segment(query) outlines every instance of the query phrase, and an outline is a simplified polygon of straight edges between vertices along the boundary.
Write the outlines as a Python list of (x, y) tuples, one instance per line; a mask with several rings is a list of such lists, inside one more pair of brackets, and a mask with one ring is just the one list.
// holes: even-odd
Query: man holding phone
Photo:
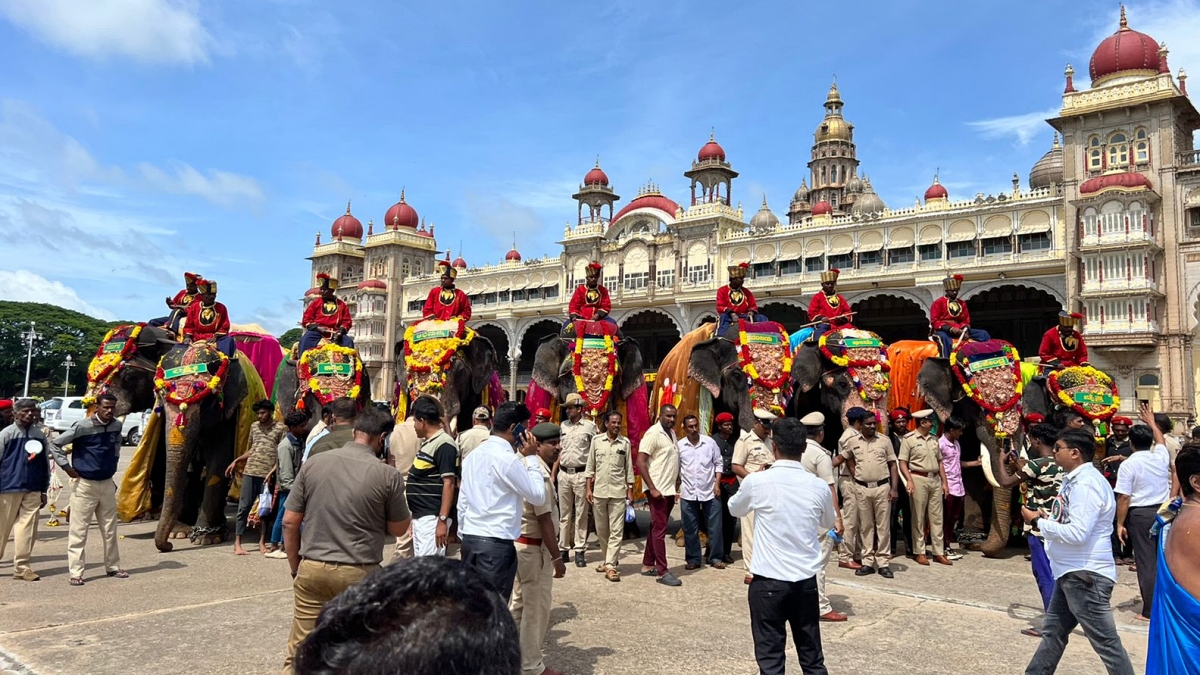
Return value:
[(524, 427), (532, 415), (526, 405), (510, 401), (503, 404), (496, 410), (492, 435), (464, 459), (462, 466), (462, 483), (458, 501), (462, 560), (479, 571), (506, 602), (511, 598), (517, 567), (517, 554), (514, 542), (521, 536), (521, 521), (525, 501), (535, 508), (544, 505), (547, 498), (536, 439)]

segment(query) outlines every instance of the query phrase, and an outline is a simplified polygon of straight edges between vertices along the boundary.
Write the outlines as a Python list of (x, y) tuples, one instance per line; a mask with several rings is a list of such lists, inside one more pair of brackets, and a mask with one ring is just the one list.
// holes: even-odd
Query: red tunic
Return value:
[(949, 301), (944, 295), (933, 301), (930, 314), (932, 330), (937, 331), (947, 330), (951, 328), (960, 330), (965, 327), (970, 325), (970, 313), (964, 300)]
[(458, 316), (465, 321), (470, 320), (472, 313), (471, 304), (466, 294), (457, 288), (449, 289), (443, 289), (438, 286), (430, 290), (424, 305), (423, 319), (435, 318), (439, 320), (447, 320)]
[(597, 311), (604, 311), (606, 316), (611, 314), (611, 300), (607, 289), (602, 285), (598, 285), (596, 289), (588, 289), (586, 284), (580, 284), (575, 290), (569, 305), (569, 315), (576, 315), (585, 320), (595, 320)]
[(719, 316), (728, 310), (740, 315), (744, 315), (751, 311), (758, 311), (756, 300), (752, 292), (748, 288), (732, 289), (727, 284), (718, 289), (716, 296), (716, 310)]
[(1059, 329), (1055, 327), (1047, 331), (1043, 336), (1039, 349), (1039, 355), (1043, 363), (1055, 360), (1065, 367), (1070, 367), (1082, 365), (1088, 361), (1087, 349), (1083, 337), (1079, 332), (1074, 330), (1065, 338), (1061, 336)]
[(185, 288), (177, 293), (171, 300), (171, 306), (174, 308), (185, 308), (191, 304), (198, 296), (198, 293), (195, 294), (191, 293)]
[(822, 292), (818, 292), (812, 297), (808, 310), (808, 317), (810, 322), (825, 320), (835, 327), (844, 327), (850, 325), (850, 315), (853, 311), (845, 298), (839, 294), (832, 295), (832, 300)]
[(348, 332), (352, 325), (352, 318), (346, 302), (336, 299), (328, 301), (317, 297), (306, 307), (302, 320), (302, 325), (306, 327), (314, 324), (320, 327), (333, 331), (340, 328), (345, 328)]
[(183, 333), (185, 338), (189, 338), (193, 340), (209, 340), (228, 334), (230, 329), (230, 322), (226, 307), (221, 302), (215, 302), (210, 306), (205, 306), (202, 301), (197, 300), (188, 305)]

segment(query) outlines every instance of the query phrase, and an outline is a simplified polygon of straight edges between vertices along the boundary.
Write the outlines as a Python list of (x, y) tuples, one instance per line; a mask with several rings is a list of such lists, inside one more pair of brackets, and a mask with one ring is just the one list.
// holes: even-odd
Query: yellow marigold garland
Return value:
[(616, 358), (615, 344), (612, 335), (603, 335), (605, 353), (608, 361), (608, 372), (602, 392), (598, 401), (591, 401), (582, 376), (582, 354), (584, 342), (584, 338), (576, 337), (573, 359), (573, 375), (577, 391), (585, 403), (585, 412), (603, 410), (609, 399), (614, 383), (614, 377), (619, 368), (619, 363)]
[[(329, 343), (319, 348), (311, 349), (302, 355), (298, 364), (298, 373), (300, 381), (307, 383), (307, 388), (312, 391), (324, 404), (333, 392), (322, 389), (320, 379), (313, 374), (311, 364), (314, 357), (320, 353), (340, 354), (349, 357), (350, 362), (354, 364), (354, 383), (345, 396), (356, 401), (361, 393), (361, 387), (363, 366), (356, 349), (349, 347), (344, 347), (335, 343)], [(298, 400), (298, 407), (303, 403), (303, 395)]]
[[(1106, 420), (1117, 412), (1120, 406), (1120, 399), (1115, 382), (1109, 375), (1091, 366), (1079, 366), (1061, 370), (1056, 370), (1049, 373), (1047, 378), (1051, 388), (1062, 405), (1072, 409), (1086, 418), (1096, 420)], [(1108, 388), (1112, 396), (1112, 404), (1099, 410), (1089, 409), (1074, 401), (1067, 389), (1059, 380), (1063, 374), (1076, 374), (1095, 379), (1100, 384)]]
[(136, 341), (145, 324), (134, 324), (127, 335), (120, 351), (110, 352), (106, 350), (107, 345), (116, 336), (118, 332), (130, 326), (124, 325), (115, 327), (106, 333), (87, 369), (87, 376), (89, 385), (88, 394), (83, 401), (83, 406), (88, 407), (95, 402), (95, 397), (112, 378), (121, 370), (136, 351)]

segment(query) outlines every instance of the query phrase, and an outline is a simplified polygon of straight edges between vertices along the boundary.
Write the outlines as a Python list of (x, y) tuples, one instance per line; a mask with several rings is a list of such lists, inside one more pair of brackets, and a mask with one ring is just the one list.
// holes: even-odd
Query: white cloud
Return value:
[(1050, 128), (1046, 120), (1058, 116), (1060, 111), (1058, 106), (1047, 110), (971, 122), (967, 124), (978, 130), (986, 138), (1015, 138), (1019, 145), (1026, 146), (1035, 138), (1046, 135)]
[(214, 40), (199, 18), (199, 4), (192, 0), (0, 0), (0, 15), (46, 42), (75, 55), (86, 57), (123, 57), (147, 63), (176, 63), (191, 64), (208, 62)]
[(253, 178), (225, 171), (211, 170), (205, 175), (186, 163), (179, 162), (172, 164), (169, 171), (148, 163), (139, 164), (139, 169), (144, 179), (151, 185), (171, 194), (185, 194), (199, 196), (215, 204), (228, 208), (244, 203), (257, 204), (264, 200), (262, 189), (258, 182)]
[(75, 290), (58, 281), (52, 281), (28, 270), (0, 271), (0, 300), (46, 303), (78, 311), (93, 317), (109, 321), (116, 320), (116, 315), (109, 311), (95, 306), (83, 300)]

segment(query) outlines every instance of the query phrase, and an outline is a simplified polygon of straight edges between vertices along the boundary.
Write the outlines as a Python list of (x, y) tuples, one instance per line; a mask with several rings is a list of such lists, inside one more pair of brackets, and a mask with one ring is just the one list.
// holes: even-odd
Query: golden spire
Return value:
[(405, 187), (402, 187), (402, 190), (400, 198), (400, 203), (405, 203)]
[(766, 209), (768, 208), (767, 199), (764, 191), (763, 195), (762, 204), (762, 209)]
[(1053, 135), (1053, 143), (1052, 147), (1056, 149), (1060, 147), (1059, 136), (1056, 130)]
[(346, 215), (351, 215), (351, 202), (349, 199), (347, 203)]
[(1120, 13), (1119, 30), (1129, 30), (1126, 14), (1126, 9), (1123, 3), (1120, 6)]

